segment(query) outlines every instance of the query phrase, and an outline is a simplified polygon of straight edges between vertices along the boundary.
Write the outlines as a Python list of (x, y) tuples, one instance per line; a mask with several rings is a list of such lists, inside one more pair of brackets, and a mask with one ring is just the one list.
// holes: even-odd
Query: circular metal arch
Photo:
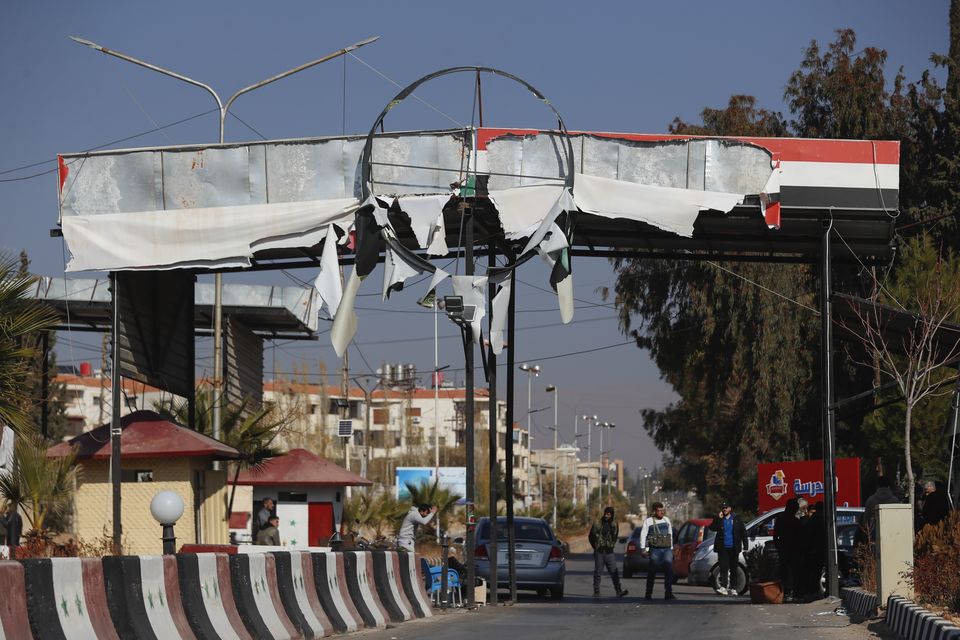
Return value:
[(510, 79), (526, 88), (531, 94), (546, 105), (557, 118), (559, 132), (564, 136), (567, 160), (567, 173), (564, 186), (572, 190), (574, 181), (575, 165), (573, 146), (564, 121), (560, 113), (543, 94), (528, 82), (508, 72), (494, 68), (482, 66), (459, 66), (436, 71), (422, 77), (401, 90), (385, 107), (374, 122), (366, 138), (360, 159), (361, 167), (361, 202), (373, 195), (372, 164), (372, 143), (377, 128), (381, 126), (387, 114), (423, 84), (440, 77), (464, 72), (487, 73)]

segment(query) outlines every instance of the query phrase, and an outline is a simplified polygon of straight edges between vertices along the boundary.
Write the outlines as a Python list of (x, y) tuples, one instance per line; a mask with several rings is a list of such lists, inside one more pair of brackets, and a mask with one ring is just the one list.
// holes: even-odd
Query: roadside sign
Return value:
[[(758, 463), (758, 505), (760, 514), (783, 506), (791, 497), (804, 498), (812, 504), (823, 500), (824, 489), (822, 460), (805, 460), (801, 461), (766, 463)], [(861, 507), (860, 484), (860, 458), (837, 458), (836, 463), (836, 506), (841, 507)]]

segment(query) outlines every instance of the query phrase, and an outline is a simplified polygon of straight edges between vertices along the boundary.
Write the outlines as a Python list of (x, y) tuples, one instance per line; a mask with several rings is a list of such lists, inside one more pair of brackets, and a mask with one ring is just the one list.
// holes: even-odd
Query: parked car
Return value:
[(649, 571), (650, 561), (649, 556), (642, 554), (642, 550), (640, 546), (641, 527), (635, 527), (631, 534), (626, 538), (623, 560), (623, 567), (622, 574), (624, 578), (632, 578), (634, 574), (641, 573), (645, 574)]
[[(565, 560), (562, 543), (557, 539), (545, 520), (538, 518), (514, 517), (516, 577), (518, 590), (534, 590), (543, 595), (549, 594), (552, 599), (559, 600), (564, 596)], [(478, 521), (475, 554), (476, 576), (490, 581), (490, 518), (482, 518)], [(509, 587), (509, 578), (506, 517), (497, 517), (497, 586)]]
[[(703, 541), (697, 548), (689, 568), (688, 581), (692, 584), (703, 584), (710, 585), (719, 593), (719, 576), (718, 557), (713, 548), (715, 533), (708, 531)], [(772, 540), (775, 517), (782, 512), (783, 507), (765, 513), (751, 521), (746, 526), (749, 544), (749, 548), (761, 547), (768, 541)], [(840, 526), (858, 523), (864, 510), (858, 507), (837, 507), (838, 534)], [(738, 593), (746, 593), (748, 583), (743, 552), (740, 553), (735, 586)]]
[(703, 541), (705, 537), (709, 532), (708, 528), (713, 519), (692, 519), (687, 521), (675, 532), (673, 550), (673, 571), (676, 579), (688, 577), (691, 563), (697, 548)]

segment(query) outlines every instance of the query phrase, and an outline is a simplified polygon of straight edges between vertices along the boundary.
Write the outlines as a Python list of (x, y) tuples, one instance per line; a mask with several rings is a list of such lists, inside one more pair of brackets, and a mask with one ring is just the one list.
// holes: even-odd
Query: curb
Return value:
[(911, 601), (901, 597), (891, 596), (888, 600), (886, 609), (885, 622), (894, 633), (907, 640), (955, 640), (960, 639), (960, 628)]
[(872, 618), (877, 616), (879, 600), (875, 593), (860, 588), (852, 587), (846, 587), (841, 589), (841, 595), (844, 605), (849, 612), (853, 613), (862, 618)]

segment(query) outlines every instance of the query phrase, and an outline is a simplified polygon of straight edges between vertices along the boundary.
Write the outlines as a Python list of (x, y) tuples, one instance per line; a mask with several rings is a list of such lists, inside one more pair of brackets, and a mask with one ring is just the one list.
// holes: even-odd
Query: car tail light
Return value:
[(629, 542), (626, 548), (626, 553), (628, 554), (632, 554), (636, 552), (636, 544), (633, 542)]
[(549, 557), (549, 561), (563, 561), (563, 555), (561, 549), (555, 546), (551, 548)]
[(475, 558), (488, 558), (488, 554), (487, 550), (486, 545), (478, 545), (475, 550)]

